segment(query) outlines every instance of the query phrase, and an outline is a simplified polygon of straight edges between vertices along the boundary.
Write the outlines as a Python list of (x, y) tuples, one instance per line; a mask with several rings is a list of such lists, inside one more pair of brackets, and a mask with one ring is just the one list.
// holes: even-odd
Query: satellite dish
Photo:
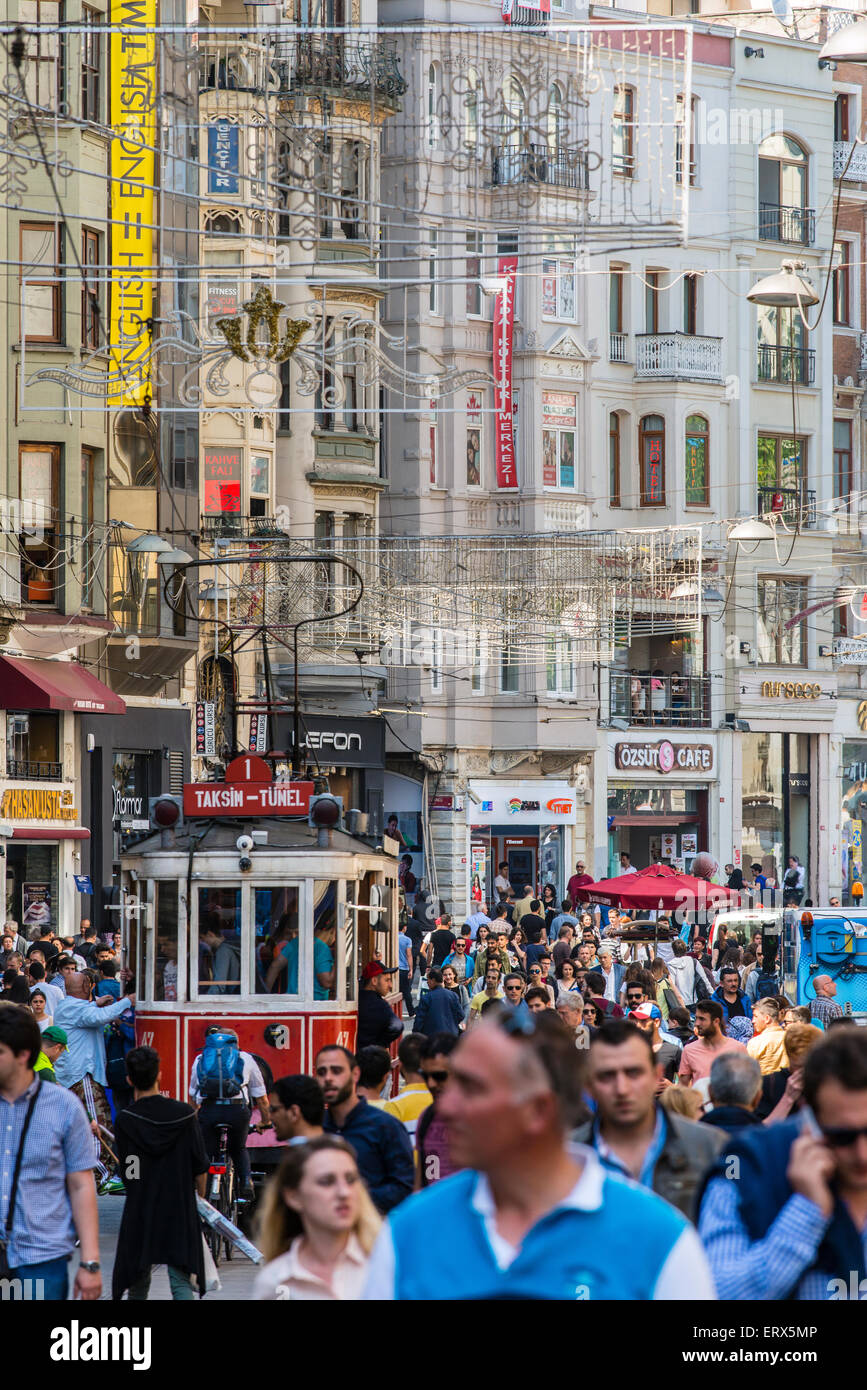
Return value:
[(780, 20), (783, 25), (791, 25), (793, 22), (793, 15), (792, 6), (789, 0), (771, 0), (771, 3), (774, 15)]

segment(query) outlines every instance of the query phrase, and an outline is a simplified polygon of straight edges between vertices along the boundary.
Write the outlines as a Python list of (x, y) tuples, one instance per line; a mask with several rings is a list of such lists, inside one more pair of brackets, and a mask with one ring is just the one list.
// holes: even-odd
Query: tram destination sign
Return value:
[(243, 782), (210, 782), (185, 784), (183, 794), (183, 811), (186, 818), (233, 817), (307, 816), (314, 787), (313, 781), (276, 782), (247, 781)]

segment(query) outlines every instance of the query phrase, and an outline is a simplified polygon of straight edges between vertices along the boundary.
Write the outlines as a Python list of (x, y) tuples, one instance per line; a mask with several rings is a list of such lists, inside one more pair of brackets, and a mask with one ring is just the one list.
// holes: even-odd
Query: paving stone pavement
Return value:
[[(100, 1236), (100, 1260), (103, 1272), (103, 1300), (111, 1300), (111, 1282), (116, 1244), (124, 1203), (123, 1196), (98, 1197)], [(257, 1267), (237, 1251), (232, 1260), (222, 1262), (218, 1270), (223, 1288), (205, 1295), (205, 1301), (225, 1300), (245, 1301), (249, 1299)], [(150, 1300), (170, 1301), (171, 1297), (166, 1267), (154, 1268), (149, 1296)], [(72, 1270), (76, 1266), (73, 1259)]]

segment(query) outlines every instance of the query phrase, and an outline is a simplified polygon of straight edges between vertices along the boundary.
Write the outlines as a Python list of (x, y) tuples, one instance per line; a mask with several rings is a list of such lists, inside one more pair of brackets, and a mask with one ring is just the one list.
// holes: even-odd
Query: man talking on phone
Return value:
[(807, 1106), (795, 1122), (757, 1128), (727, 1143), (709, 1175), (701, 1202), (698, 1227), (721, 1300), (830, 1300), (853, 1297), (849, 1288), (867, 1277), (867, 1034), (857, 1026), (838, 1026), (808, 1053), (803, 1069), (803, 1094)]

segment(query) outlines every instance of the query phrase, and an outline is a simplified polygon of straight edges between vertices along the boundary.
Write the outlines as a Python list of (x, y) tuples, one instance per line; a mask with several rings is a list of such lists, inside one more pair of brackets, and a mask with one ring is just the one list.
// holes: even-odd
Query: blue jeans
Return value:
[[(172, 1300), (191, 1301), (196, 1298), (189, 1276), (171, 1265), (167, 1266)], [(127, 1297), (128, 1301), (143, 1301), (147, 1299), (151, 1280), (151, 1270), (149, 1270), (128, 1289)]]
[(22, 1298), (43, 1301), (66, 1301), (68, 1297), (68, 1256), (62, 1256), (55, 1259), (16, 1267), (11, 1269), (4, 1278), (31, 1282), (23, 1284)]

